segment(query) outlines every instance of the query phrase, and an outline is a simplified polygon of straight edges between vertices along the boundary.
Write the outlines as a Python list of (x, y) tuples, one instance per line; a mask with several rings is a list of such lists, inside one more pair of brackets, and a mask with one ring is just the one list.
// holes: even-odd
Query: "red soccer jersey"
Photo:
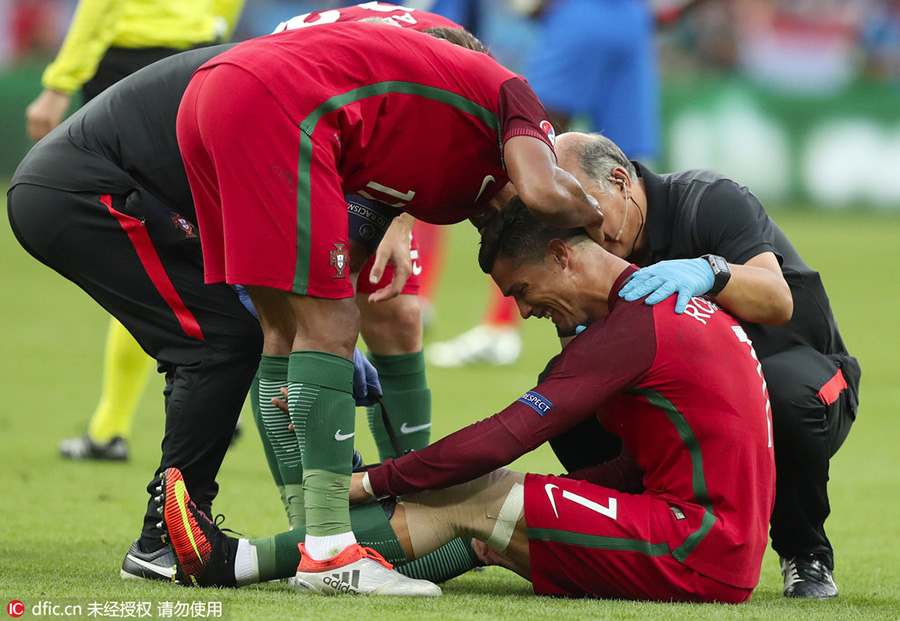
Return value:
[(610, 315), (595, 322), (565, 348), (547, 379), (497, 415), (474, 424), (426, 448), (368, 471), (374, 493), (398, 495), (424, 489), (439, 488), (470, 480), (505, 465), (589, 417), (597, 415), (606, 429), (618, 435), (644, 473), (644, 490), (679, 508), (695, 529), (686, 544), (671, 554), (697, 572), (730, 585), (751, 589), (757, 584), (774, 500), (774, 463), (767, 393), (755, 352), (736, 320), (704, 298), (694, 298), (683, 315), (674, 313), (674, 296), (655, 306), (621, 300), (617, 294), (624, 279), (635, 270), (631, 267), (621, 275), (610, 297)]
[[(406, 29), (374, 23), (340, 23), (289, 31), (247, 41), (209, 61), (203, 68), (224, 64), (238, 66), (264, 84), (301, 131), (301, 152), (325, 153), (336, 163), (344, 194), (358, 194), (393, 205), (428, 223), (447, 224), (458, 222), (478, 213), (509, 180), (502, 161), (502, 146), (511, 136), (533, 136), (552, 147), (552, 130), (542, 105), (523, 79), (485, 55)], [(309, 184), (315, 184), (320, 176), (301, 170), (297, 188), (301, 197), (310, 195)]]
[(463, 27), (442, 16), (412, 8), (379, 2), (367, 2), (357, 5), (341, 8), (316, 11), (295, 17), (279, 25), (275, 32), (333, 23), (361, 21), (365, 19), (379, 18), (387, 20), (394, 25), (419, 31), (435, 27), (441, 27), (459, 29)]

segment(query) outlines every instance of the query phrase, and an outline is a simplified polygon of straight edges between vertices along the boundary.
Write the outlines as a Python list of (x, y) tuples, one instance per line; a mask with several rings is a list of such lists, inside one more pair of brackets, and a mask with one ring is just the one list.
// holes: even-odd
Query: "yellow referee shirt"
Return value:
[(42, 87), (71, 95), (94, 76), (101, 59), (109, 47), (139, 48), (162, 47), (185, 49), (201, 44), (226, 39), (235, 25), (245, 0), (79, 0), (73, 19), (58, 56), (46, 69), (42, 78)]

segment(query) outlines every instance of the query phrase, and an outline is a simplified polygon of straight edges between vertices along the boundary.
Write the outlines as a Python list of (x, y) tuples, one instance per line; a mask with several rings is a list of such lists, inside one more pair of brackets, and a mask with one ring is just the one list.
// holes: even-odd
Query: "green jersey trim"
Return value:
[(682, 563), (707, 535), (714, 525), (716, 521), (703, 472), (703, 461), (698, 439), (683, 415), (672, 402), (656, 391), (638, 386), (626, 390), (630, 394), (643, 397), (652, 405), (663, 411), (674, 426), (690, 454), (692, 469), (692, 486), (695, 499), (705, 510), (700, 527), (686, 537), (680, 546), (670, 550), (668, 543), (654, 543), (633, 539), (598, 536), (545, 528), (527, 528), (527, 536), (532, 539), (603, 549), (630, 551), (652, 556), (659, 556), (670, 554), (678, 561)]
[(410, 82), (396, 81), (384, 81), (356, 88), (330, 98), (320, 105), (299, 124), (301, 130), (297, 182), (297, 255), (292, 292), (303, 295), (307, 294), (310, 263), (309, 253), (311, 237), (310, 211), (311, 207), (311, 182), (309, 166), (312, 160), (313, 149), (312, 136), (319, 122), (324, 116), (363, 99), (389, 94), (405, 94), (423, 97), (449, 105), (476, 118), (497, 133), (499, 146), (501, 129), (499, 117), (483, 106), (461, 95), (442, 89)]

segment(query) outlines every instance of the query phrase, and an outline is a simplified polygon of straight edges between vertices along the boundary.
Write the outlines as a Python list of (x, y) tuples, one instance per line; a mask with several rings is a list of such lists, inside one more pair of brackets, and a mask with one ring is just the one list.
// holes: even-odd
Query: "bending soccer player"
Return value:
[[(397, 503), (366, 503), (353, 509), (355, 531), (363, 542), (373, 544), (390, 561), (400, 563), (422, 556), (456, 536), (474, 537), (487, 544), (480, 549), (485, 562), (501, 564), (532, 580), (536, 594), (684, 601), (741, 602), (747, 600), (758, 581), (774, 494), (774, 461), (766, 387), (751, 343), (735, 320), (707, 298), (691, 299), (691, 314), (675, 314), (672, 300), (653, 307), (620, 299), (617, 292), (637, 269), (597, 245), (582, 229), (559, 229), (542, 224), (516, 199), (485, 228), (479, 262), (506, 295), (514, 297), (523, 317), (547, 317), (562, 329), (590, 325), (564, 349), (547, 378), (500, 413), (457, 432), (423, 449), (354, 476), (350, 497), (361, 502), (374, 496), (399, 496)], [(288, 576), (300, 556), (301, 533), (287, 532), (270, 539), (250, 540), (227, 537), (188, 503), (188, 510), (201, 529), (197, 543), (205, 557), (199, 562), (192, 546), (176, 544), (182, 580), (233, 587)], [(625, 449), (615, 460), (562, 477), (496, 470), (585, 420), (595, 420), (622, 439)], [(168, 529), (176, 529), (183, 518), (178, 497), (169, 492), (180, 473), (166, 472), (167, 490), (160, 500)], [(338, 571), (326, 574), (327, 588), (336, 593), (351, 588)], [(308, 576), (298, 571), (291, 584), (303, 589)]]
[[(301, 446), (306, 529), (304, 552), (298, 571), (313, 585), (340, 568), (379, 571), (358, 545), (350, 526), (348, 498), (355, 412), (349, 390), (352, 377), (351, 355), (359, 333), (359, 315), (346, 265), (348, 227), (344, 192), (381, 200), (417, 218), (444, 225), (491, 215), (490, 202), (510, 180), (540, 218), (560, 226), (586, 226), (597, 234), (604, 216), (571, 175), (556, 167), (552, 131), (542, 107), (524, 80), (486, 56), (419, 33), (377, 23), (335, 23), (272, 35), (242, 43), (202, 66), (194, 75), (178, 110), (178, 138), (198, 215), (206, 283), (225, 282), (245, 287), (260, 317), (264, 356), (289, 356), (290, 416)], [(410, 269), (408, 229), (394, 237), (405, 243), (378, 245), (373, 278), (388, 261), (398, 267), (391, 285), (369, 296), (373, 302), (399, 294)], [(449, 29), (440, 34), (454, 40), (462, 31)], [(174, 540), (188, 533), (171, 533)]]
[[(416, 265), (411, 266), (413, 271), (398, 296), (375, 304), (368, 302), (369, 295), (390, 284), (393, 278), (393, 266), (386, 265), (380, 280), (370, 278), (374, 264), (374, 255), (365, 265), (356, 280), (356, 295), (360, 316), (361, 334), (369, 350), (369, 357), (381, 379), (392, 428), (399, 431), (391, 441), (381, 404), (367, 406), (368, 421), (382, 460), (427, 445), (430, 437), (431, 395), (426, 382), (422, 338), (422, 326), (418, 292), (419, 285)], [(305, 524), (300, 453), (297, 436), (280, 425), (282, 415), (271, 403), (288, 384), (288, 356), (264, 355), (251, 394), (251, 401), (271, 469), (284, 503), (290, 525), (300, 527)], [(369, 2), (358, 5), (312, 12), (294, 17), (281, 23), (274, 32), (306, 29), (332, 23), (376, 21), (421, 32), (430, 28), (463, 29), (459, 25), (439, 15), (386, 3)], [(373, 256), (386, 227), (397, 211), (359, 197), (350, 197), (348, 207), (351, 237), (364, 244)], [(410, 263), (419, 256), (413, 238), (410, 250)]]

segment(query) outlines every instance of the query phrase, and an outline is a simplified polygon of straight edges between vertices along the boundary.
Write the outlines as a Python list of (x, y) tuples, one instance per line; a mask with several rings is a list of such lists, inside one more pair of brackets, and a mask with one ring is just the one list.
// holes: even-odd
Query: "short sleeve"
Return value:
[(697, 212), (695, 233), (700, 254), (710, 253), (720, 255), (732, 264), (742, 264), (753, 257), (766, 252), (773, 252), (781, 263), (782, 258), (775, 248), (775, 226), (760, 202), (747, 188), (727, 179), (719, 179), (711, 184), (700, 201)]
[(500, 87), (498, 111), (501, 123), (502, 141), (504, 143), (513, 137), (522, 135), (535, 137), (543, 141), (553, 150), (555, 141), (555, 133), (546, 111), (536, 95), (524, 79), (517, 76), (505, 81)]

